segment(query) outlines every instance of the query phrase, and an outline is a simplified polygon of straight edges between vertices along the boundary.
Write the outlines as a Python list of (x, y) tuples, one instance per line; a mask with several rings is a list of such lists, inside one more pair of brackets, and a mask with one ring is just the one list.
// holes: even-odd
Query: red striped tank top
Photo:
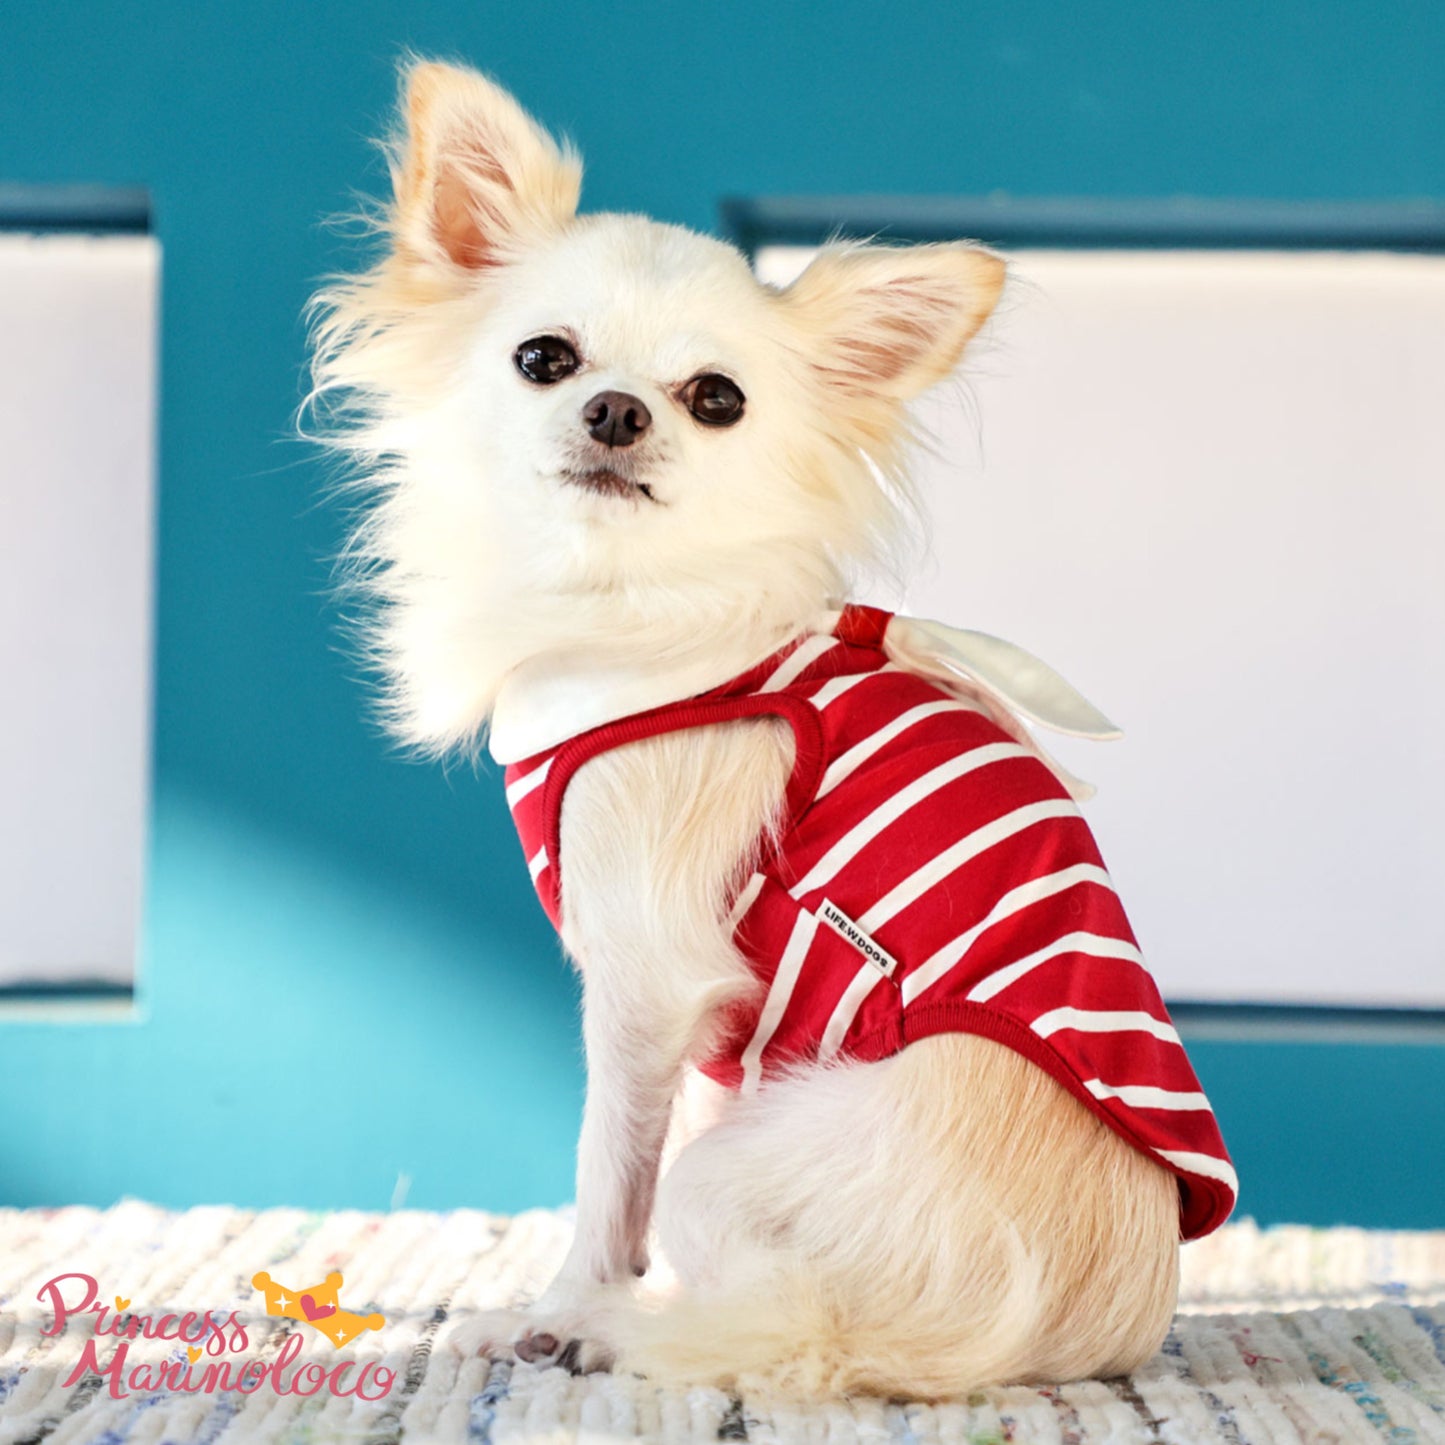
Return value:
[(563, 794), (577, 768), (600, 752), (667, 731), (763, 715), (782, 717), (793, 729), (797, 750), (779, 842), (740, 891), (732, 911), (736, 943), (760, 981), (759, 995), (730, 1012), (720, 1050), (699, 1066), (721, 1085), (753, 1091), (790, 1064), (835, 1058), (878, 1061), (935, 1032), (980, 1034), (1012, 1048), (1042, 1068), (1116, 1132), (1179, 1178), (1183, 1238), (1204, 1236), (1226, 1220), (1234, 1205), (1238, 1184), (1217, 1124), (1145, 963), (1089, 829), (1055, 773), (975, 706), (934, 681), (891, 664), (882, 644), (890, 613), (849, 606), (831, 633), (807, 634), (721, 688), (591, 729), (507, 769), (507, 797), (541, 901), (555, 926), (561, 919), (560, 817)]

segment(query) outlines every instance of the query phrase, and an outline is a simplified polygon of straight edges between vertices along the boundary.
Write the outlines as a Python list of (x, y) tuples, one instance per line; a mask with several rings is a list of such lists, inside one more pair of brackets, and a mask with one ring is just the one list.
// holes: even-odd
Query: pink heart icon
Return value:
[(330, 1316), (336, 1313), (336, 1305), (318, 1306), (310, 1293), (301, 1295), (300, 1302), (304, 1314), (307, 1320), (313, 1322)]

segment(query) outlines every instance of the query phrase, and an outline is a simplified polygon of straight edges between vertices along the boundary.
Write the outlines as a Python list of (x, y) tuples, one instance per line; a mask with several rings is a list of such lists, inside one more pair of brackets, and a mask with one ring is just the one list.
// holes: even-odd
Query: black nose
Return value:
[(610, 448), (626, 448), (646, 432), (652, 422), (651, 413), (641, 399), (633, 395), (616, 391), (605, 391), (594, 396), (584, 407), (582, 415), (591, 436), (597, 441)]

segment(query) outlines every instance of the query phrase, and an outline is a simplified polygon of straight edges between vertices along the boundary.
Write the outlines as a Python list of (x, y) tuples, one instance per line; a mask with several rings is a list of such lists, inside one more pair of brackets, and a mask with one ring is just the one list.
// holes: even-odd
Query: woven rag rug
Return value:
[[(110, 1209), (0, 1210), (0, 1445), (144, 1442), (364, 1442), (647, 1441), (873, 1442), (1094, 1445), (1281, 1445), (1285, 1442), (1445, 1442), (1445, 1234), (1231, 1225), (1185, 1250), (1182, 1308), (1162, 1352), (1129, 1378), (987, 1390), (940, 1406), (855, 1398), (819, 1408), (734, 1397), (716, 1390), (660, 1391), (636, 1377), (489, 1362), (460, 1353), (453, 1336), (473, 1311), (519, 1302), (541, 1288), (564, 1253), (572, 1227), (568, 1212), (532, 1211), (509, 1219), (472, 1211), (371, 1213), (204, 1207), (176, 1213), (131, 1200)], [(107, 1325), (149, 1319), (157, 1337), (105, 1333)]]

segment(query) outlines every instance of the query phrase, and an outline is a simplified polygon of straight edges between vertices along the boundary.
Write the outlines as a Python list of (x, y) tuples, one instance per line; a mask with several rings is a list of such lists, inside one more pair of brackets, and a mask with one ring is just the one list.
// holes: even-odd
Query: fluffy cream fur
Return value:
[[(738, 252), (714, 240), (635, 216), (575, 214), (581, 168), (499, 89), (470, 71), (421, 63), (409, 68), (382, 260), (319, 296), (314, 391), (368, 501), (347, 559), (396, 735), (433, 755), (475, 749), (500, 695), (523, 664), (647, 667), (661, 677), (714, 665), (718, 682), (805, 626), (846, 590), (852, 567), (879, 554), (896, 523), (910, 399), (952, 371), (1003, 287), (1003, 262), (975, 246), (830, 247), (785, 291), (759, 285)], [(531, 1310), (484, 1322), (485, 1345), (534, 1358), (609, 1359), (665, 1381), (941, 1397), (993, 1381), (1058, 1379), (1132, 1367), (1157, 1348), (1173, 1312), (1179, 1211), (1173, 1178), (1120, 1141), (1040, 1071), (994, 1043), (960, 1036), (932, 1038), (879, 1065), (804, 1068), (752, 1098), (712, 1095), (687, 1065), (706, 1049), (720, 1007), (758, 986), (730, 940), (726, 899), (777, 812), (792, 760), (787, 729), (765, 721), (662, 737), (596, 758), (573, 781), (563, 822), (565, 941), (583, 976), (589, 1086), (578, 1159), (576, 1242), (557, 1280)], [(601, 495), (575, 482), (579, 471), (612, 462), (580, 423), (586, 401), (610, 387), (642, 398), (654, 425), (617, 465), (637, 487), (631, 495)], [(687, 414), (684, 389), (701, 372), (724, 372), (748, 397), (738, 425), (709, 429)], [(545, 388), (522, 379), (512, 361), (518, 344), (539, 334), (566, 337), (583, 360), (578, 373)], [(659, 1238), (673, 1283), (636, 1285)]]

